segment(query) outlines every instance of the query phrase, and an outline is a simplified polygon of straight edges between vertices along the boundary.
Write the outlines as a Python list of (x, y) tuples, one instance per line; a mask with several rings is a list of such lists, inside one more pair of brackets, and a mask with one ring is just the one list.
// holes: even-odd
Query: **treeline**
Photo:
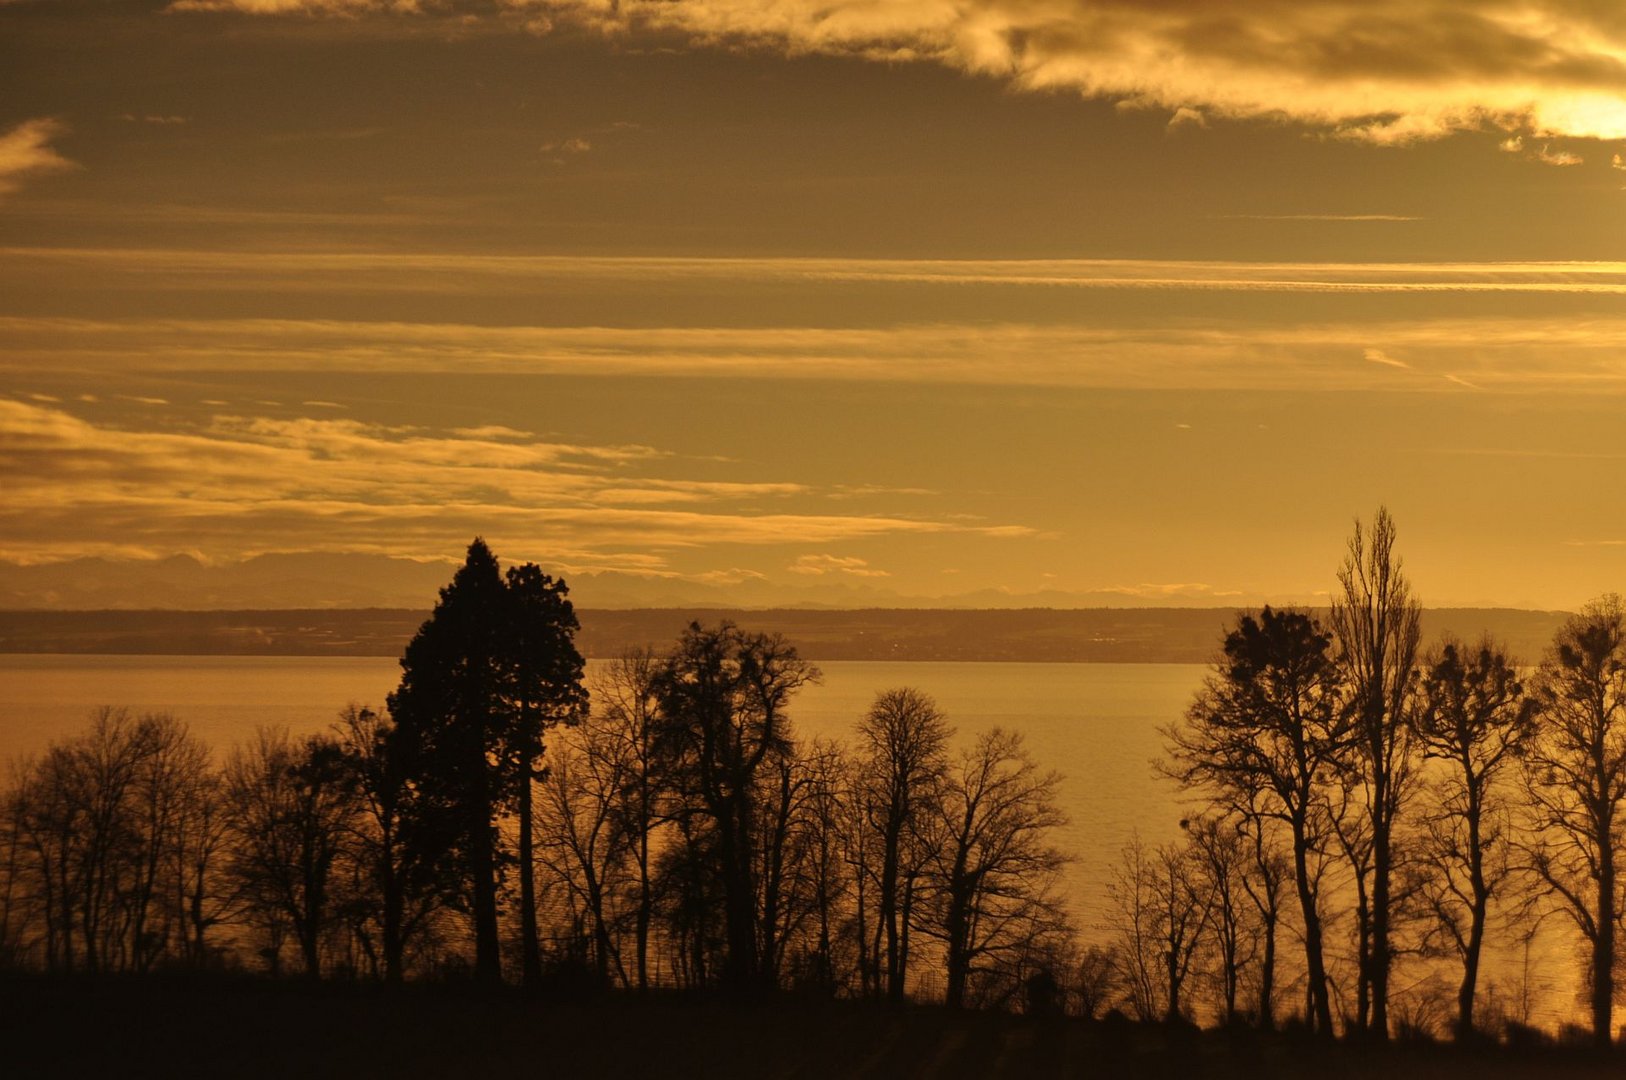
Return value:
[[(402, 680), (382, 711), (350, 706), (333, 732), (298, 740), (267, 730), (220, 762), (175, 719), (102, 710), (89, 731), (14, 769), (0, 816), (0, 961), (66, 971), (127, 971), (253, 963), (314, 977), (449, 978), (607, 988), (723, 988), (1099, 1013), (1118, 1008), (1145, 1020), (1284, 1024), (1382, 1039), (1399, 1030), (1484, 1034), (1487, 942), (1525, 940), (1549, 914), (1563, 917), (1586, 946), (1579, 974), (1595, 1041), (1608, 1044), (1625, 901), (1617, 863), (1626, 797), (1626, 608), (1609, 597), (1567, 620), (1538, 666), (1524, 667), (1493, 640), (1422, 642), (1420, 611), (1396, 554), (1393, 520), (1382, 510), (1352, 537), (1329, 615), (1267, 608), (1239, 614), (1156, 768), (1196, 805), (1177, 844), (1130, 846), (1110, 884), (1111, 903), (1080, 928), (1063, 900), (1057, 775), (1034, 762), (1017, 734), (996, 729), (959, 740), (930, 697), (910, 687), (882, 691), (844, 743), (800, 739), (789, 717), (797, 692), (820, 674), (779, 636), (692, 623), (666, 651), (629, 652), (586, 680), (567, 589), (531, 564), (505, 571), (479, 540), (402, 657)], [(1420, 965), (1452, 972), (1454, 1017), (1441, 1023), (1420, 1007)]]
[(564, 586), (528, 564), (504, 572), (478, 540), (402, 659), (403, 677), (383, 712), (351, 705), (332, 733), (297, 739), (266, 729), (220, 762), (176, 718), (102, 709), (88, 731), (15, 768), (0, 821), (0, 956), (9, 964), (88, 973), (260, 963), (272, 973), (378, 978), (443, 977), (638, 988), (655, 986), (903, 997), (906, 990), (960, 1005), (1057, 1004), (1073, 938), (1057, 888), (1064, 857), (1051, 843), (1059, 777), (1036, 766), (1016, 733), (988, 730), (954, 753), (949, 724), (928, 696), (909, 688), (881, 692), (848, 746), (799, 739), (787, 713), (796, 692), (820, 674), (778, 636), (692, 624), (666, 653), (634, 652), (610, 664), (590, 688), (573, 641), (577, 623)]
[[(1143, 1018), (1186, 1016), (1198, 1002), (1221, 1018), (1273, 1023), (1286, 1000), (1312, 1030), (1387, 1038), (1397, 1029), (1452, 1028), (1460, 1038), (1485, 1031), (1475, 1006), (1484, 992), (1486, 941), (1495, 935), (1527, 947), (1538, 925), (1554, 914), (1579, 933), (1585, 958), (1576, 967), (1594, 1042), (1609, 1045), (1624, 907), (1619, 869), (1626, 784), (1626, 611), (1617, 597), (1597, 601), (1560, 627), (1539, 666), (1527, 669), (1490, 638), (1469, 644), (1449, 636), (1423, 646), (1418, 607), (1394, 550), (1394, 522), (1380, 509), (1369, 529), (1356, 525), (1328, 621), (1302, 611), (1264, 609), (1238, 615), (1203, 686), (1181, 721), (1165, 729), (1167, 755), (1156, 766), (1203, 808), (1184, 822), (1185, 840), (1153, 849), (1132, 844), (1113, 883), (1112, 942), (1088, 957), (1097, 989), (1109, 988)], [(1407, 965), (1409, 984), (1423, 983), (1423, 965), (1456, 973), (1452, 1017), (1429, 1016), (1426, 992), (1395, 993), (1398, 964)]]

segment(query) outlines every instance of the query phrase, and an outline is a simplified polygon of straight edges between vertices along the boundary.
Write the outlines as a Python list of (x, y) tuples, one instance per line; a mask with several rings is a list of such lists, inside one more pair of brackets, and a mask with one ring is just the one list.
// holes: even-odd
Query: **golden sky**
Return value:
[(88, 558), (153, 560), (184, 553), (220, 567), (275, 552), (450, 560), (479, 532), (505, 560), (533, 559), (579, 583), (658, 603), (676, 585), (723, 602), (887, 603), (988, 593), (984, 602), (1238, 604), (1323, 597), (1353, 518), (1390, 506), (1409, 570), (1427, 603), (1570, 607), (1626, 581), (1626, 4), (1597, 0), (866, 0), (379, 1), (360, 0), (0, 0), (0, 567)]

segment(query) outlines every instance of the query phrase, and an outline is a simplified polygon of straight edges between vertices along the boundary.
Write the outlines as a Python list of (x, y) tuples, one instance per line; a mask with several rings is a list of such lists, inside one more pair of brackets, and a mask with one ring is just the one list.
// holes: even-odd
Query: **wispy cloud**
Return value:
[(1551, 137), (1626, 138), (1626, 103), (1620, 96), (1626, 53), (1626, 21), (1618, 7), (1584, 0), (1434, 0), (1378, 5), (1362, 0), (988, 0), (882, 3), (871, 0), (689, 0), (514, 0), (494, 7), (480, 0), (175, 0), (169, 10), (343, 16), (334, 27), (367, 29), (360, 16), (402, 14), (426, 23), (444, 19), (536, 33), (565, 25), (663, 47), (744, 49), (793, 55), (816, 53), (890, 62), (933, 62), (1034, 90), (1066, 90), (1135, 107), (1167, 110), (1173, 117), (1260, 118), (1297, 122), (1347, 138), (1391, 145), (1487, 127)]
[(1571, 151), (1555, 149), (1547, 145), (1543, 145), (1532, 155), (1535, 160), (1544, 164), (1562, 167), (1576, 166), (1584, 163), (1584, 159), (1578, 154)]
[(73, 169), (77, 166), (52, 147), (51, 143), (67, 133), (67, 126), (55, 118), (45, 117), (25, 121), (0, 134), (0, 197), (20, 189), (26, 179), (45, 174)]
[[(640, 556), (646, 571), (662, 568), (662, 552), (715, 545), (833, 544), (888, 535), (953, 533), (1016, 538), (1034, 535), (1025, 527), (899, 516), (820, 513), (815, 492), (795, 482), (735, 481), (649, 475), (646, 466), (670, 459), (653, 448), (515, 440), (509, 429), (455, 433), (342, 419), (217, 415), (187, 426), (171, 418), (160, 428), (92, 422), (54, 405), (0, 398), (0, 465), (7, 477), (7, 497), (0, 509), (0, 558), (26, 558), (45, 547), (60, 555), (168, 553), (191, 549), (213, 558), (238, 558), (269, 550), (347, 550), (423, 558), (442, 556), (478, 531), (525, 549), (556, 551), (562, 565), (628, 567)], [(804, 496), (800, 510), (777, 505), (790, 496)]]
[(888, 577), (890, 572), (869, 566), (867, 560), (856, 557), (825, 554), (807, 554), (799, 557), (785, 569), (798, 575), (811, 576), (842, 575), (867, 578)]
[(144, 282), (226, 291), (307, 290), (329, 284), (364, 291), (420, 292), (453, 295), (499, 292), (530, 293), (542, 282), (587, 280), (633, 284), (706, 283), (822, 283), (826, 284), (997, 285), (1006, 287), (1328, 293), (1553, 293), (1626, 294), (1626, 261), (1391, 262), (1252, 262), (1213, 260), (1057, 259), (926, 259), (529, 256), (378, 252), (16, 247), (0, 248), (0, 265), (81, 268), (138, 276)]
[(1242, 591), (1233, 589), (1220, 589), (1205, 583), (1141, 583), (1139, 584), (1106, 586), (1094, 591), (1140, 599), (1168, 599), (1179, 598), (1202, 599), (1221, 599), (1243, 596)]
[(1370, 348), (1363, 350), (1363, 356), (1367, 361), (1378, 364), (1403, 369), (1410, 369), (1410, 365), (1403, 361), (1392, 357), (1379, 349)]
[[(625, 375), (1154, 389), (1245, 389), (1440, 391), (1469, 386), (1488, 390), (1626, 392), (1626, 367), (1619, 358), (1626, 317), (1487, 317), (1301, 324), (1238, 320), (1206, 327), (939, 323), (853, 328), (786, 326), (738, 327), (567, 327), (290, 320), (81, 319), (0, 317), (0, 371), (21, 377), (52, 369), (104, 372), (112, 388), (132, 369), (153, 373), (197, 371)], [(888, 490), (838, 489), (830, 497), (894, 494)], [(494, 444), (521, 437), (490, 430)]]
[(557, 141), (551, 141), (543, 144), (538, 148), (542, 153), (571, 155), (587, 153), (592, 150), (592, 142), (586, 138), (578, 136), (573, 136)]
[(1235, 214), (1217, 215), (1218, 220), (1240, 220), (1263, 221), (1357, 223), (1377, 222), (1384, 223), (1415, 222), (1425, 219), (1417, 216), (1381, 213), (1298, 213), (1262, 214)]

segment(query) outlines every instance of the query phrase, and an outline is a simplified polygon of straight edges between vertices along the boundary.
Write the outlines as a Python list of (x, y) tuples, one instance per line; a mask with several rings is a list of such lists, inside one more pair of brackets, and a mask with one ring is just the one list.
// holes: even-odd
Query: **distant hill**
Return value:
[[(1235, 609), (1211, 608), (751, 610), (704, 608), (581, 610), (580, 646), (587, 657), (605, 658), (644, 644), (663, 650), (690, 620), (730, 619), (750, 629), (783, 633), (808, 659), (832, 660), (1206, 663), (1213, 658)], [(428, 611), (398, 608), (207, 611), (0, 611), (0, 653), (398, 656)], [(1445, 630), (1470, 641), (1489, 631), (1524, 661), (1538, 660), (1566, 613), (1504, 609), (1434, 609), (1423, 614), (1426, 640)]]

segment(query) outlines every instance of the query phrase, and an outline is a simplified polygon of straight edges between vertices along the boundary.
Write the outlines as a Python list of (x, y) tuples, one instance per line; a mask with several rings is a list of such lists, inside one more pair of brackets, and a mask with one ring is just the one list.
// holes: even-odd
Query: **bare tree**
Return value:
[(207, 752), (174, 718), (161, 714), (132, 717), (126, 709), (104, 707), (94, 712), (88, 732), (54, 743), (43, 757), (20, 771), (10, 802), (8, 850), (14, 872), (7, 886), (8, 913), (27, 893), (43, 924), (46, 965), (91, 971), (148, 969), (177, 942), (181, 921), (171, 878), (185, 814), (198, 798), (207, 774)]
[(1617, 932), (1623, 909), (1616, 855), (1622, 799), (1626, 797), (1626, 612), (1619, 597), (1608, 596), (1589, 605), (1560, 629), (1532, 684), (1532, 696), (1540, 719), (1525, 755), (1525, 777), (1534, 833), (1528, 854), (1532, 871), (1576, 925), (1589, 947), (1590, 1004), (1594, 1039), (1600, 1047), (1610, 1044)]
[(29, 945), (28, 933), (31, 917), (27, 879), (29, 874), (29, 854), (25, 840), (26, 822), (29, 811), (29, 780), (34, 764), (28, 760), (13, 760), (10, 764), (8, 781), (0, 796), (0, 970), (8, 970), (21, 964)]
[(422, 802), (409, 780), (408, 769), (391, 720), (371, 709), (352, 704), (341, 711), (336, 733), (340, 751), (356, 801), (351, 848), (361, 889), (358, 912), (364, 948), (377, 951), (386, 982), (403, 982), (408, 949), (419, 939), (456, 886), (443, 863), (432, 855), (440, 845), (415, 841), (414, 833), (434, 825), (424, 820)]
[(758, 855), (759, 771), (772, 755), (784, 753), (793, 738), (786, 707), (797, 690), (820, 677), (816, 668), (797, 657), (796, 650), (776, 635), (748, 634), (727, 622), (711, 629), (692, 623), (662, 667), (657, 684), (663, 743), (672, 766), (675, 787), (710, 819), (722, 888), (727, 949), (724, 958), (723, 983), (733, 991), (743, 991), (766, 980), (759, 950)]
[(1522, 750), (1532, 731), (1532, 714), (1514, 663), (1489, 639), (1472, 649), (1448, 638), (1423, 661), (1414, 722), (1425, 756), (1443, 764), (1430, 788), (1427, 821), (1430, 861), (1435, 870), (1426, 894), (1440, 931), (1463, 962), (1456, 1026), (1459, 1038), (1472, 1034), (1475, 996), (1488, 907), (1510, 874), (1507, 828), (1508, 808), (1499, 780), (1503, 771)]
[(833, 993), (840, 985), (837, 956), (841, 915), (851, 894), (851, 872), (845, 856), (843, 831), (848, 818), (847, 805), (852, 796), (847, 784), (852, 771), (840, 746), (815, 741), (802, 761), (806, 782), (799, 815), (801, 892), (811, 924), (811, 944), (803, 950), (799, 984), (823, 994)]
[(623, 759), (613, 751), (620, 746), (592, 723), (556, 736), (535, 810), (541, 838), (538, 851), (542, 864), (569, 889), (573, 906), (585, 915), (599, 981), (607, 985), (613, 976), (626, 981), (615, 939), (615, 902), (627, 871), (627, 841), (619, 826), (618, 806), (626, 783)]
[(295, 744), (284, 729), (260, 729), (253, 743), (235, 750), (226, 767), (227, 796), (232, 816), (231, 868), (246, 903), (269, 938), (268, 948), (274, 949), (282, 927), (291, 927), (298, 941), (305, 973), (312, 978), (321, 976), (322, 942), (328, 925), (334, 868), (352, 827), (355, 802), (340, 747), (335, 741), (315, 735)]
[[(1360, 930), (1359, 1025), (1379, 1039), (1388, 1037), (1388, 980), (1394, 952), (1390, 942), (1393, 918), (1392, 885), (1395, 868), (1394, 829), (1409, 790), (1414, 756), (1410, 726), (1406, 723), (1407, 699), (1418, 652), (1420, 609), (1393, 549), (1396, 533), (1387, 509), (1378, 508), (1368, 535), (1357, 520), (1339, 575), (1341, 594), (1334, 602), (1331, 620), (1351, 691), (1351, 704), (1357, 719), (1356, 754), (1352, 762), (1364, 791), (1370, 849), (1370, 904)], [(1365, 892), (1366, 869), (1359, 865), (1354, 868)]]
[(1109, 890), (1112, 900), (1128, 1003), (1137, 1017), (1143, 1021), (1174, 1020), (1186, 1017), (1185, 988), (1192, 975), (1212, 913), (1212, 897), (1201, 878), (1195, 849), (1189, 844), (1160, 846), (1149, 850), (1137, 836), (1124, 850)]
[(172, 882), (178, 848), (184, 841), (186, 828), (198, 817), (198, 802), (211, 796), (209, 748), (189, 733), (185, 725), (168, 714), (149, 714), (140, 720), (137, 734), (141, 747), (131, 794), (133, 862), (131, 880), (126, 892), (133, 967), (145, 971), (169, 949), (176, 936), (185, 937), (183, 911), (172, 901), (177, 892)]
[(1337, 668), (1330, 652), (1330, 638), (1308, 614), (1264, 608), (1258, 616), (1243, 614), (1226, 638), (1221, 656), (1180, 725), (1165, 730), (1170, 756), (1161, 769), (1190, 788), (1207, 793), (1222, 805), (1243, 808), (1260, 821), (1278, 820), (1289, 834), (1303, 932), (1311, 1019), (1319, 1033), (1332, 1034), (1332, 1018), (1324, 955), (1320, 897), (1321, 864), (1331, 829), (1323, 785), (1341, 770), (1352, 735)]
[(239, 892), (226, 868), (231, 821), (223, 776), (218, 770), (212, 769), (197, 779), (197, 785), (181, 808), (174, 851), (173, 885), (184, 928), (183, 954), (193, 966), (207, 966), (215, 954), (207, 938), (211, 929), (231, 921), (239, 911)]
[[(875, 904), (876, 936), (872, 965), (883, 977), (886, 996), (893, 1001), (903, 1000), (906, 979), (908, 919), (903, 912), (903, 896), (920, 870), (910, 855), (920, 849), (914, 841), (924, 807), (938, 796), (947, 768), (947, 742), (953, 732), (931, 697), (911, 687), (881, 691), (858, 727), (858, 744), (863, 764), (863, 785), (861, 793), (867, 825), (876, 837), (877, 876)], [(879, 958), (884, 937), (884, 966)]]
[(120, 894), (128, 879), (131, 822), (130, 803), (144, 749), (139, 725), (125, 710), (104, 708), (95, 715), (90, 732), (64, 746), (54, 747), (48, 757), (61, 799), (76, 805), (80, 822), (72, 839), (72, 872), (64, 898), (77, 909), (82, 958), (88, 971), (118, 968), (117, 947), (124, 942), (117, 921), (121, 913)]
[(1113, 949), (1096, 944), (1085, 947), (1079, 956), (1074, 980), (1080, 1015), (1093, 1020), (1106, 1008), (1120, 987), (1120, 959)]
[(952, 768), (929, 825), (930, 904), (919, 925), (922, 931), (944, 943), (947, 1006), (961, 1008), (979, 975), (990, 983), (1010, 973), (1010, 961), (1036, 949), (1045, 937), (1066, 932), (1066, 918), (1054, 891), (1066, 857), (1050, 843), (1050, 831), (1066, 822), (1055, 801), (1060, 774), (1041, 771), (1024, 747), (1021, 735), (995, 728), (980, 735)]
[(657, 681), (661, 661), (648, 649), (626, 653), (611, 662), (593, 684), (592, 693), (599, 706), (591, 721), (601, 734), (603, 748), (618, 761), (622, 785), (615, 808), (617, 832), (622, 836), (634, 870), (634, 963), (636, 986), (642, 992), (649, 984), (649, 937), (655, 907), (653, 845), (661, 825), (666, 824), (665, 802), (667, 787), (658, 740), (659, 731)]
[(1247, 849), (1249, 864), (1241, 879), (1242, 888), (1252, 902), (1257, 922), (1260, 955), (1257, 967), (1255, 1019), (1259, 1026), (1268, 1029), (1274, 1027), (1278, 935), (1282, 912), (1282, 889), (1293, 873), (1290, 859), (1281, 851), (1277, 835), (1279, 824), (1250, 805), (1244, 810), (1236, 811), (1235, 826)]
[(1247, 878), (1253, 869), (1251, 843), (1241, 822), (1228, 818), (1210, 817), (1184, 822), (1189, 842), (1195, 880), (1193, 892), (1208, 899), (1208, 933), (1218, 962), (1214, 974), (1219, 986), (1223, 1023), (1233, 1024), (1238, 1016), (1238, 998), (1244, 971), (1254, 960), (1258, 950), (1259, 926), (1255, 919), (1256, 905), (1251, 901)]

